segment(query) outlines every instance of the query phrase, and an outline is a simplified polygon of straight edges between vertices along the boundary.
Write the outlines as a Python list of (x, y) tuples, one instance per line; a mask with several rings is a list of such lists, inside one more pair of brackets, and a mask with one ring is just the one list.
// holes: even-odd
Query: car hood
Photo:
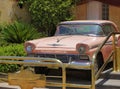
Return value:
[(69, 36), (56, 36), (43, 38), (29, 41), (25, 43), (29, 43), (33, 45), (35, 45), (33, 46), (37, 49), (42, 48), (65, 48), (69, 49), (67, 48), (76, 49), (76, 44), (79, 44), (77, 43), (81, 44), (85, 44), (89, 46), (89, 48), (92, 48), (94, 45), (94, 48), (96, 44), (96, 46), (102, 43), (105, 38), (106, 37), (101, 37), (87, 36), (79, 36), (81, 35), (76, 36), (72, 35), (67, 35)]

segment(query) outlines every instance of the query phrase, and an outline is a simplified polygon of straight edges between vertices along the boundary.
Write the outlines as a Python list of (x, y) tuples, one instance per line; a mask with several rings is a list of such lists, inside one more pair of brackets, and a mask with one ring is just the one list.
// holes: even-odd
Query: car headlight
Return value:
[(24, 46), (26, 51), (26, 52), (30, 53), (35, 49), (35, 45), (34, 44), (29, 42), (25, 42)]
[(82, 46), (77, 49), (79, 53), (85, 53), (86, 52), (86, 48), (83, 46)]
[(31, 47), (30, 45), (26, 47), (26, 51), (29, 52), (33, 51), (32, 50), (32, 45)]
[(85, 44), (77, 44), (76, 46), (76, 50), (81, 54), (85, 54), (89, 49), (89, 46)]

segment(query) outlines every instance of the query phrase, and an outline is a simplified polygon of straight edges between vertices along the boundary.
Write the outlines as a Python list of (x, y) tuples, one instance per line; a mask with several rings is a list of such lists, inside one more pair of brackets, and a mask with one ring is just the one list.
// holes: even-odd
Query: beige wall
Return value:
[(81, 4), (83, 5), (79, 5), (75, 7), (73, 11), (74, 11), (75, 19), (78, 20), (83, 20), (87, 19), (87, 11), (86, 13), (87, 9), (87, 5), (85, 4)]
[(102, 3), (98, 1), (90, 1), (92, 2), (88, 2), (87, 5), (87, 20), (95, 20), (102, 19)]
[(109, 19), (117, 24), (117, 25), (120, 30), (120, 7), (113, 6), (109, 6)]
[(74, 9), (74, 11), (75, 19), (79, 20), (83, 20), (90, 19), (88, 20), (92, 19), (96, 19), (94, 20), (98, 19), (102, 19), (102, 13), (101, 15), (102, 9), (102, 4), (100, 2), (96, 1), (91, 1), (91, 2), (84, 4), (77, 5)]
[[(109, 20), (110, 20), (116, 23), (120, 31), (120, 7), (109, 5)], [(80, 20), (86, 20), (87, 18), (87, 4), (82, 4), (84, 5), (78, 5), (74, 10), (75, 19)]]
[(28, 12), (24, 7), (24, 5), (22, 9), (19, 8), (17, 4), (17, 0), (0, 0), (0, 23), (6, 23), (11, 22), (15, 20), (20, 19), (23, 21), (30, 22), (30, 16)]

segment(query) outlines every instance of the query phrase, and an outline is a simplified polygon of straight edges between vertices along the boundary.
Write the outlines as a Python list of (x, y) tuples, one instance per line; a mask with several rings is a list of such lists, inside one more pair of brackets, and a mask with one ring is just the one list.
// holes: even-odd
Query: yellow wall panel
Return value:
[(120, 29), (120, 7), (113, 6), (109, 6), (109, 20), (110, 20), (116, 23), (119, 29)]
[(28, 12), (24, 7), (24, 5), (22, 9), (19, 8), (17, 4), (17, 0), (0, 0), (0, 23), (5, 23), (12, 22), (12, 21), (20, 19), (20, 20), (28, 22), (30, 21), (30, 16)]
[(75, 11), (72, 13), (74, 13), (76, 21), (77, 20), (83, 20), (87, 19), (87, 5), (85, 4), (81, 4), (83, 5), (79, 5), (75, 7), (73, 11)]

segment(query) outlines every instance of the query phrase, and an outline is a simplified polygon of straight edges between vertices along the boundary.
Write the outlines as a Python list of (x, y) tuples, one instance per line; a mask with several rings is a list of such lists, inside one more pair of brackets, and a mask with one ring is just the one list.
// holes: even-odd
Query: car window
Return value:
[(109, 35), (110, 33), (115, 31), (115, 28), (110, 24), (107, 24), (103, 25), (103, 30), (105, 34), (105, 35)]
[(57, 32), (58, 32), (58, 35), (83, 35), (96, 36), (103, 36), (104, 34), (103, 30), (102, 30), (101, 26), (94, 24), (96, 25), (91, 25), (85, 24), (87, 25), (81, 24), (72, 24), (74, 25), (70, 24), (66, 24), (68, 25), (59, 25)]
[(71, 29), (67, 26), (61, 26), (59, 27), (60, 31), (59, 29), (59, 34), (67, 35), (68, 34), (72, 34), (72, 29)]

